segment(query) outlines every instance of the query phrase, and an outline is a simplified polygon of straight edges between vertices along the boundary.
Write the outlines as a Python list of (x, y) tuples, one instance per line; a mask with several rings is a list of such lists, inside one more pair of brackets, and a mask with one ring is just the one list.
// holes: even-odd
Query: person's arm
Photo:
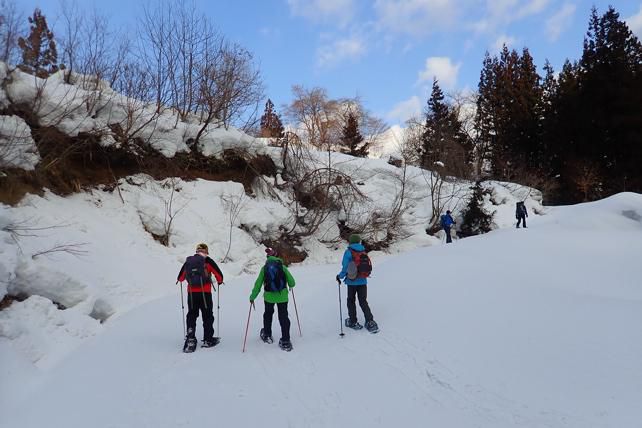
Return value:
[(291, 274), (288, 269), (285, 265), (282, 265), (283, 270), (286, 277), (286, 280), (289, 288), (291, 288), (295, 286), (295, 280), (293, 276)]
[(211, 258), (207, 257), (205, 261), (205, 264), (207, 271), (214, 275), (216, 280), (219, 285), (223, 282), (223, 275), (219, 267), (218, 266)]
[(254, 284), (254, 286), (250, 296), (250, 301), (254, 301), (260, 292), (264, 279), (264, 271), (265, 267), (262, 267), (256, 280)]
[(344, 253), (342, 261), (342, 268), (341, 272), (337, 275), (339, 279), (343, 279), (347, 276), (347, 272), (348, 266), (352, 258), (350, 250), (349, 249), (344, 252)]
[(185, 270), (185, 264), (183, 264), (181, 268), (177, 277), (177, 282), (181, 282), (185, 280), (186, 273)]

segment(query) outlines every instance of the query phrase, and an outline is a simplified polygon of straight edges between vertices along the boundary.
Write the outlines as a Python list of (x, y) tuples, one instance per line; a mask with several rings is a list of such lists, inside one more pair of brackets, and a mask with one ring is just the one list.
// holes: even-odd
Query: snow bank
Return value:
[(26, 170), (33, 170), (40, 159), (37, 148), (31, 134), (30, 127), (20, 118), (16, 116), (12, 116), (0, 115), (0, 168), (20, 168)]
[[(179, 120), (175, 111), (168, 109), (158, 112), (154, 105), (126, 97), (114, 91), (103, 81), (97, 81), (90, 76), (72, 75), (70, 79), (72, 84), (65, 83), (65, 71), (60, 71), (45, 79), (38, 78), (16, 69), (10, 72), (6, 79), (1, 74), (6, 71), (6, 66), (0, 63), (0, 80), (6, 81), (6, 93), (14, 103), (32, 105), (41, 126), (53, 126), (69, 136), (76, 136), (83, 131), (100, 136), (102, 146), (119, 145), (112, 130), (114, 126), (119, 127), (126, 135), (146, 142), (154, 149), (166, 157), (170, 158), (181, 152), (190, 152), (187, 142), (196, 137), (202, 127), (194, 116), (184, 121)], [(234, 128), (224, 129), (217, 123), (212, 123), (206, 127), (200, 138), (200, 148), (206, 156), (219, 156), (225, 149), (241, 148), (252, 153), (254, 148), (262, 151), (266, 144), (257, 144), (253, 138)], [(3, 94), (0, 98), (0, 106), (3, 99)]]
[[(642, 229), (632, 213), (642, 212), (642, 195), (624, 194), (596, 203), (550, 209), (548, 216), (533, 216), (528, 229), (505, 228), (448, 245), (417, 248), (400, 256), (376, 257), (367, 297), (381, 331), (376, 335), (350, 330), (340, 339), (336, 276), (341, 252), (335, 252), (332, 265), (291, 267), (303, 336), (299, 337), (291, 306), (293, 352), (285, 353), (260, 341), (261, 303), (251, 315), (246, 354), (241, 354), (250, 290), (256, 275), (228, 277), (220, 292), (220, 346), (182, 355), (182, 324), (178, 289), (100, 326), (94, 321), (82, 326), (78, 321), (59, 339), (65, 347), (77, 346), (76, 338), (97, 328), (102, 332), (57, 364), (43, 355), (36, 364), (44, 367), (42, 381), (25, 392), (19, 402), (0, 402), (1, 426), (31, 428), (46, 426), (85, 427), (89, 420), (95, 428), (121, 426), (196, 427), (213, 415), (220, 426), (284, 426), (335, 427), (443, 426), (492, 428), (535, 427), (604, 427), (637, 428), (642, 417), (641, 403), (642, 315), (639, 256), (642, 252)], [(39, 323), (46, 318), (72, 322), (39, 296), (15, 306), (7, 318), (0, 311), (0, 327), (13, 336), (20, 326), (44, 335), (63, 334)], [(30, 346), (26, 333), (11, 340), (0, 337), (0, 358), (16, 366), (12, 352), (19, 347), (33, 358), (44, 354)], [(157, 247), (150, 246), (141, 264), (152, 278), (160, 268)], [(3, 383), (21, 389), (24, 367), (9, 373), (3, 368)], [(201, 200), (210, 200), (207, 183), (189, 183)], [(119, 263), (137, 254), (137, 248), (123, 251), (111, 251)], [(206, 219), (204, 225), (192, 224), (203, 232), (220, 235)], [(170, 258), (171, 247), (160, 260), (175, 267), (181, 262)], [(125, 230), (115, 229), (101, 241), (105, 245)], [(194, 406), (194, 397), (208, 397), (209, 406)], [(111, 262), (95, 258), (94, 265), (106, 268)], [(110, 204), (101, 196), (103, 208)]]

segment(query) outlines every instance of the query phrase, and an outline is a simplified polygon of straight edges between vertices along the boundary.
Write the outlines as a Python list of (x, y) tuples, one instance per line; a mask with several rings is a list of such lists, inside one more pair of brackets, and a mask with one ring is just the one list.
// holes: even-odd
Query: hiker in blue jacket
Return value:
[[(336, 280), (340, 284), (342, 279), (347, 287), (347, 305), (349, 317), (345, 319), (345, 326), (357, 330), (364, 327), (357, 322), (356, 299), (358, 297), (359, 304), (363, 312), (365, 319), (365, 326), (367, 330), (375, 334), (378, 330), (378, 324), (373, 320), (373, 315), (367, 301), (367, 279), (371, 270), (371, 265), (364, 246), (362, 245), (360, 235), (356, 234), (352, 234), (349, 238), (349, 246), (345, 251), (342, 260), (342, 271), (336, 276)], [(361, 266), (357, 265), (361, 262)]]
[(450, 235), (452, 225), (456, 224), (455, 223), (455, 222), (451, 215), (451, 211), (447, 209), (446, 214), (441, 215), (441, 225), (446, 235), (446, 243), (452, 243), (451, 233)]

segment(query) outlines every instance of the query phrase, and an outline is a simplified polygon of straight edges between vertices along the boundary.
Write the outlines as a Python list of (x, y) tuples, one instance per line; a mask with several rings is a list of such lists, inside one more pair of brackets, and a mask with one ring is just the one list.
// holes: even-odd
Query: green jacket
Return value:
[[(285, 265), (282, 265), (288, 287), (278, 292), (264, 291), (264, 300), (269, 303), (281, 303), (288, 302), (288, 288), (291, 288), (295, 286), (295, 280)], [(250, 297), (250, 301), (254, 301), (257, 297), (263, 288), (265, 266), (263, 266), (260, 271), (255, 283)], [(272, 256), (268, 256), (267, 261), (279, 261), (283, 263), (282, 259)]]

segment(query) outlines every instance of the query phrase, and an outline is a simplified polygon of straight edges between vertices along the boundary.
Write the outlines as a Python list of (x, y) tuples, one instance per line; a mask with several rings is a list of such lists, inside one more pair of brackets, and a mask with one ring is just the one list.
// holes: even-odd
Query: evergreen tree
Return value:
[(488, 213), (483, 207), (483, 203), (486, 195), (490, 194), (490, 190), (482, 188), (481, 181), (477, 181), (471, 189), (473, 192), (467, 206), (462, 214), (463, 220), (460, 228), (459, 235), (465, 237), (486, 233), (492, 230), (493, 213)]
[(360, 132), (358, 119), (354, 113), (350, 112), (349, 111), (346, 122), (342, 129), (342, 133), (340, 141), (342, 147), (341, 152), (347, 154), (357, 157), (367, 157), (369, 150), (369, 146), (368, 142), (364, 142), (364, 138)]
[(53, 33), (49, 30), (45, 16), (41, 13), (40, 9), (36, 8), (32, 16), (28, 18), (30, 25), (30, 32), (27, 38), (19, 37), (18, 44), (22, 52), (22, 62), (20, 66), (22, 70), (35, 75), (39, 77), (44, 78), (65, 67), (58, 64), (57, 51)]
[(491, 157), (491, 149), (495, 142), (496, 128), (495, 118), (498, 107), (496, 99), (495, 84), (495, 71), (497, 67), (497, 59), (486, 52), (484, 58), (478, 86), (478, 94), (476, 106), (475, 127), (477, 133), (477, 137), (475, 145), (476, 175), (480, 178), (486, 171), (484, 170)]
[(420, 164), (425, 168), (434, 168), (435, 162), (442, 162), (445, 166), (447, 173), (455, 175), (468, 175), (468, 144), (467, 137), (462, 130), (462, 126), (458, 116), (458, 112), (446, 103), (444, 95), (436, 79), (433, 82), (431, 95), (428, 101), (428, 107), (419, 152)]
[(584, 45), (583, 55), (579, 63), (579, 114), (574, 119), (583, 122), (582, 133), (578, 136), (582, 144), (579, 155), (593, 162), (598, 162), (603, 176), (606, 192), (611, 193), (626, 190), (642, 190), (642, 169), (639, 164), (642, 154), (642, 45), (612, 6), (600, 18), (595, 7), (592, 12)]
[(284, 128), (279, 116), (274, 109), (274, 105), (269, 98), (266, 103), (264, 113), (260, 119), (260, 136), (264, 138), (272, 138), (281, 139), (284, 135)]
[(542, 82), (541, 91), (541, 98), (538, 107), (538, 114), (540, 118), (539, 130), (540, 132), (540, 144), (536, 160), (537, 168), (543, 173), (550, 177), (553, 173), (556, 156), (554, 149), (551, 143), (554, 129), (549, 126), (553, 123), (555, 116), (554, 100), (558, 89), (557, 87), (558, 83), (552, 66), (547, 59), (543, 68), (545, 75)]

